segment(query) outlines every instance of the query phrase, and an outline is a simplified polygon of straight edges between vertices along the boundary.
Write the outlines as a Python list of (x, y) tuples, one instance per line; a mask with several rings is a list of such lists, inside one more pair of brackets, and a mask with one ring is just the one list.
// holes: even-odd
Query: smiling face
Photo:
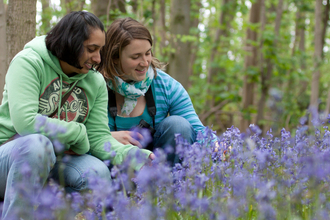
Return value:
[(105, 42), (105, 32), (104, 32), (99, 29), (91, 29), (90, 36), (88, 40), (84, 41), (83, 45), (84, 49), (84, 51), (81, 55), (79, 59), (79, 64), (83, 68), (79, 69), (68, 64), (63, 61), (61, 61), (61, 65), (63, 72), (69, 75), (73, 73), (85, 74), (89, 72), (89, 71), (93, 66), (94, 65), (99, 64), (101, 61), (100, 51), (103, 46), (104, 46)]
[(147, 40), (138, 39), (134, 39), (123, 49), (120, 57), (120, 61), (123, 73), (122, 79), (127, 82), (134, 81), (138, 82), (144, 80), (152, 59), (151, 48), (152, 48), (150, 42)]

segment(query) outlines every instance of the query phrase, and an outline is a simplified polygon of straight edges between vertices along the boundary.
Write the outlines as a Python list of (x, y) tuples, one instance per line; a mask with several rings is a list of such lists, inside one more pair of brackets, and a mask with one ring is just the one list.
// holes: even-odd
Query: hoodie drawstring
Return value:
[(60, 83), (61, 83), (60, 87), (59, 98), (58, 107), (57, 118), (60, 119), (61, 106), (60, 108), (60, 106), (62, 102), (62, 88), (63, 84), (62, 79), (62, 75), (60, 75)]
[[(62, 85), (63, 87), (62, 75), (60, 75), (60, 81), (61, 85), (60, 86), (60, 90), (58, 106), (57, 118), (60, 119), (61, 108), (62, 98), (63, 97), (69, 92), (74, 89), (74, 88), (78, 82), (80, 80), (75, 81), (71, 87), (67, 90), (65, 94), (64, 93), (62, 97)], [(64, 107), (65, 115), (65, 121), (68, 121), (67, 108), (66, 104), (62, 107)]]

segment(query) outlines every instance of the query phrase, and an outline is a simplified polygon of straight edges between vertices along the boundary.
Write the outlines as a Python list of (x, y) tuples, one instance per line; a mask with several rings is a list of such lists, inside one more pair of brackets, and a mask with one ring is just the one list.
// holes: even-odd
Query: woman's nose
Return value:
[(92, 61), (98, 64), (101, 62), (101, 56), (99, 52), (98, 52), (92, 57)]
[(148, 66), (149, 64), (149, 62), (147, 58), (143, 58), (141, 62), (140, 63), (141, 66)]

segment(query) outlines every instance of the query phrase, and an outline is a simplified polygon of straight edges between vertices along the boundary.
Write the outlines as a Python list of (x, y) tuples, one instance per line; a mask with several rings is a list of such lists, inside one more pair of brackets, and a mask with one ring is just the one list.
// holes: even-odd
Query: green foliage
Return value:
[[(156, 1), (152, 10), (153, 0), (137, 1), (136, 11), (133, 11), (133, 1), (126, 0), (126, 14), (122, 13), (119, 9), (111, 10), (109, 16), (110, 20), (108, 26), (115, 18), (130, 16), (144, 24), (152, 33), (154, 40), (154, 46), (153, 51), (161, 62), (168, 62), (170, 54), (175, 53), (177, 48), (171, 48), (169, 42), (178, 40), (191, 43), (191, 52), (193, 56), (192, 72), (190, 78), (190, 86), (188, 90), (197, 113), (202, 114), (221, 103), (226, 102), (219, 111), (212, 114), (202, 123), (206, 125), (214, 124), (216, 129), (225, 129), (233, 124), (238, 127), (241, 117), (239, 113), (230, 115), (222, 112), (240, 112), (244, 118), (254, 119), (258, 113), (256, 105), (261, 95), (261, 84), (260, 75), (262, 71), (267, 72), (267, 62), (272, 64), (270, 87), (277, 89), (283, 93), (281, 102), (277, 106), (282, 111), (276, 113), (267, 104), (265, 108), (266, 116), (260, 123), (268, 127), (274, 125), (274, 114), (278, 114), (277, 123), (278, 128), (284, 127), (289, 128), (298, 123), (300, 117), (304, 115), (309, 104), (310, 84), (314, 66), (313, 54), (314, 50), (314, 1), (306, 0), (285, 0), (279, 33), (279, 37), (275, 38), (275, 23), (278, 0), (265, 1), (266, 23), (262, 31), (260, 23), (249, 23), (251, 5), (257, 1), (231, 0), (224, 6), (223, 1), (207, 0), (203, 1), (197, 0), (191, 1), (191, 21), (198, 21), (198, 26), (191, 26), (189, 35), (180, 35), (173, 37), (169, 31), (172, 0), (165, 0), (165, 28), (161, 23), (161, 8), (160, 1)], [(324, 110), (330, 84), (330, 75), (326, 74), (330, 64), (330, 56), (326, 50), (320, 67), (321, 75), (320, 94), (321, 110)], [(243, 80), (243, 75), (248, 75), (251, 82), (256, 83), (254, 98), (255, 96), (255, 105), (241, 113)], [(253, 67), (244, 68), (245, 57), (252, 56), (251, 50), (247, 50), (247, 44), (258, 48), (257, 61), (260, 62), (261, 54), (264, 62)], [(52, 18), (52, 22), (56, 22), (66, 13), (58, 7), (41, 13), (48, 19)], [(295, 28), (304, 28), (305, 38), (304, 51), (299, 50), (300, 37), (295, 43)], [(248, 28), (257, 33), (257, 41), (246, 40)], [(38, 34), (46, 33), (48, 29), (39, 22), (38, 26)], [(99, 18), (106, 24), (107, 16), (103, 15)], [(223, 14), (224, 21), (222, 25), (218, 22)], [(90, 10), (90, 4), (85, 4), (85, 10)], [(329, 41), (325, 41), (325, 48), (330, 47)], [(297, 11), (300, 11), (301, 18), (297, 20)], [(328, 30), (325, 39), (329, 39), (330, 35)], [(267, 103), (271, 99), (267, 93)], [(219, 32), (221, 33), (218, 39), (215, 38)], [(209, 76), (210, 69), (214, 75)], [(190, 53), (186, 62), (191, 59)], [(213, 52), (213, 60), (210, 60)], [(219, 125), (221, 120), (223, 127)]]

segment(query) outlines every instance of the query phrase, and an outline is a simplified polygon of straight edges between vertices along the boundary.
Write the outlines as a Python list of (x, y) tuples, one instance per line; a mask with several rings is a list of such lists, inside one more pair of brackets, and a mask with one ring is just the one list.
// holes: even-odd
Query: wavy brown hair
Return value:
[[(116, 67), (120, 66), (121, 72), (123, 72), (120, 60), (121, 55), (122, 51), (126, 46), (130, 44), (132, 40), (137, 39), (148, 40), (152, 47), (153, 41), (151, 35), (148, 29), (143, 25), (137, 21), (129, 17), (126, 18), (120, 18), (115, 20), (109, 27), (106, 34), (106, 41), (105, 45), (101, 51), (101, 55), (103, 60), (97, 69), (101, 72), (106, 80), (111, 80), (115, 86), (116, 84), (114, 78), (116, 76), (121, 77), (122, 75), (116, 71)], [(152, 58), (151, 65), (156, 74), (156, 68), (163, 69), (165, 65), (155, 58), (151, 52)]]

